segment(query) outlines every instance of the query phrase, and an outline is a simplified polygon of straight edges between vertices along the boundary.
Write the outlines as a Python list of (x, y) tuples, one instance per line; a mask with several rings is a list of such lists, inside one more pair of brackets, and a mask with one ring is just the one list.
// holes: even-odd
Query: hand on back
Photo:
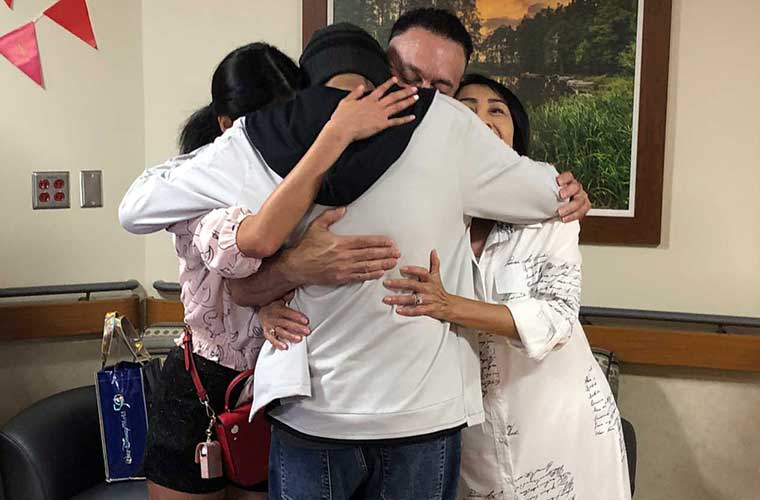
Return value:
[(346, 212), (346, 208), (329, 209), (312, 222), (296, 246), (283, 252), (284, 265), (294, 276), (294, 282), (305, 284), (333, 286), (356, 282), (378, 279), (397, 265), (400, 253), (390, 238), (373, 235), (336, 235), (330, 231), (330, 226), (342, 218)]

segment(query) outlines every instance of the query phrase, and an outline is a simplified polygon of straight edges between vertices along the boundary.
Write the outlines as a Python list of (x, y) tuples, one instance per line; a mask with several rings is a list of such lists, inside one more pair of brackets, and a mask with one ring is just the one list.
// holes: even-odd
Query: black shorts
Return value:
[[(194, 462), (196, 445), (204, 440), (209, 421), (204, 408), (201, 404), (189, 373), (185, 370), (183, 349), (177, 346), (169, 354), (162, 368), (160, 381), (152, 396), (153, 403), (149, 416), (149, 427), (144, 467), (146, 479), (173, 490), (194, 494), (217, 492), (232, 484), (227, 478), (201, 479), (200, 466)], [(212, 406), (217, 413), (223, 411), (225, 392), (230, 383), (240, 373), (194, 354), (196, 366), (202, 383), (206, 389)], [(233, 485), (243, 489), (266, 492), (268, 487), (264, 482), (247, 488)], [(241, 383), (231, 397), (231, 401), (236, 401), (243, 384)]]

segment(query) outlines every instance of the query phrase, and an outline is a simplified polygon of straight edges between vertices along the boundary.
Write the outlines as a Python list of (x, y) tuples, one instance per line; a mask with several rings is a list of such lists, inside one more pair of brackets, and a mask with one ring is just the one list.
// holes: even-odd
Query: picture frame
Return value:
[[(635, 101), (635, 117), (633, 127), (631, 178), (630, 184), (632, 201), (626, 211), (592, 210), (581, 223), (580, 241), (584, 244), (634, 246), (658, 246), (661, 240), (664, 161), (672, 4), (670, 0), (639, 0)], [(315, 31), (327, 25), (331, 18), (330, 10), (336, 0), (302, 0), (302, 32), (304, 46)], [(557, 167), (562, 172), (562, 164)]]

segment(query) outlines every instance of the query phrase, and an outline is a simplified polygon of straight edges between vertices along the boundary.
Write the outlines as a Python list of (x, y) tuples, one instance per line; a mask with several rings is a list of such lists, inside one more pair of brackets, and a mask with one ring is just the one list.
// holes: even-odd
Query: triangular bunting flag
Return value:
[(45, 15), (57, 23), (88, 44), (97, 49), (97, 45), (93, 31), (88, 10), (85, 0), (60, 0), (43, 12)]
[(12, 8), (12, 4), (13, 0), (5, 0), (5, 2), (9, 8)]
[(42, 81), (42, 73), (36, 36), (36, 30), (33, 22), (29, 22), (19, 28), (0, 37), (0, 53), (39, 85), (44, 87)]

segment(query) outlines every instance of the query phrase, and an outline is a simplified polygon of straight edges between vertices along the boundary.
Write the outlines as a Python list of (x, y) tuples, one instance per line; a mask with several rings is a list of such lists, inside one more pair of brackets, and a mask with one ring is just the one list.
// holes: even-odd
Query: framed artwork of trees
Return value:
[(367, 29), (383, 44), (387, 43), (392, 24), (407, 10), (429, 6), (449, 9), (461, 19), (474, 39), (476, 49), (467, 70), (492, 77), (509, 87), (525, 104), (531, 120), (531, 157), (556, 164), (560, 171), (571, 170), (589, 193), (594, 209), (582, 223), (581, 242), (592, 244), (655, 245), (660, 243), (663, 171), (670, 32), (671, 0), (303, 0), (303, 31), (305, 44), (313, 31), (330, 22), (348, 21)]

